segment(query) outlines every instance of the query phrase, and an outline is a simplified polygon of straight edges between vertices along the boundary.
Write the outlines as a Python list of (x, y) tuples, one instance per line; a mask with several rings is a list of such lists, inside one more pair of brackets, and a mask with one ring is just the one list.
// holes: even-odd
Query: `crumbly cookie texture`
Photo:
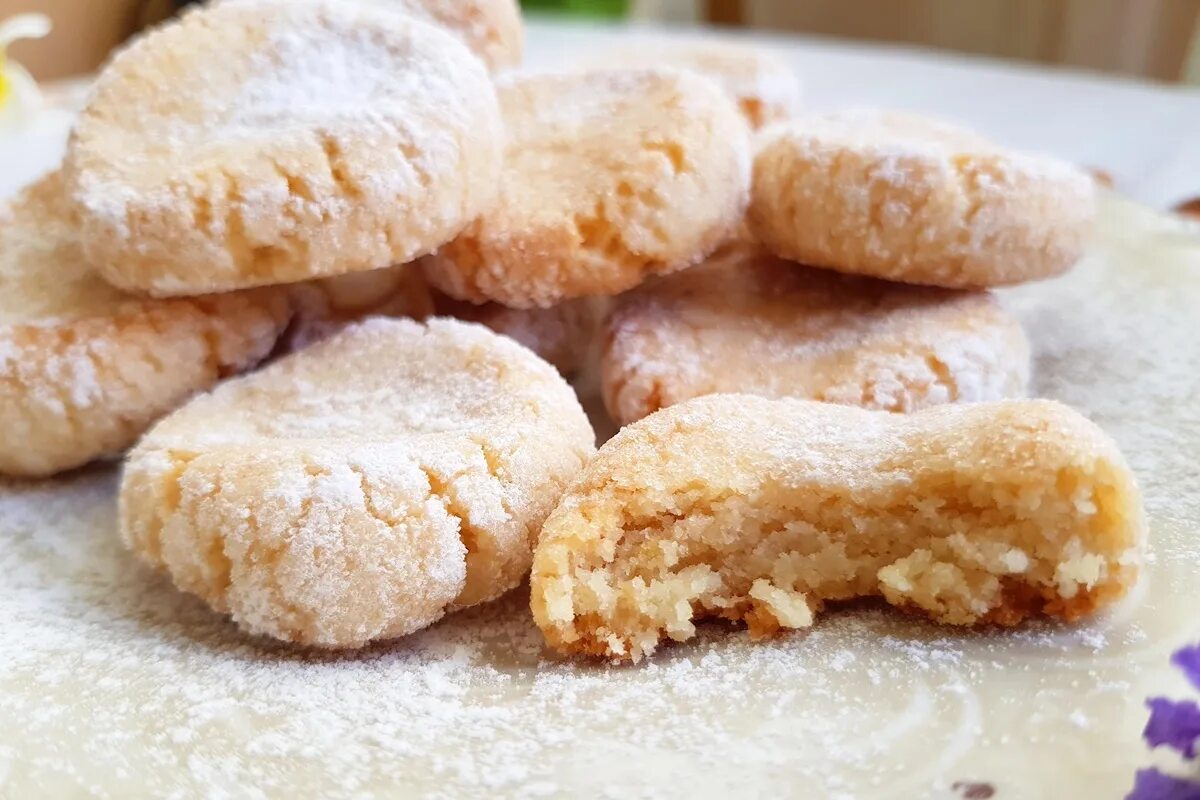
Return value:
[(127, 458), (120, 496), (120, 528), (125, 542), (147, 562), (168, 572), (179, 588), (197, 595), (249, 632), (318, 647), (343, 648), (401, 636), (431, 624), (449, 611), (490, 600), (514, 587), (528, 573), (534, 541), (545, 517), (594, 449), (593, 432), (571, 388), (553, 368), (519, 345), (478, 325), (438, 319), (426, 323), (375, 317), (198, 398), (154, 427)]
[(737, 111), (716, 85), (694, 74), (664, 69), (596, 70), (503, 78), (498, 92), (509, 136), (498, 202), (422, 265), (432, 284), (453, 297), (477, 303), (493, 300), (515, 308), (546, 307), (577, 297), (615, 294), (635, 286), (650, 275), (672, 272), (700, 261), (728, 237), (744, 217), (749, 179), (749, 131)]
[(756, 155), (749, 222), (756, 239), (778, 256), (819, 267), (904, 282), (956, 288), (985, 288), (1047, 278), (1065, 271), (1080, 258), (1095, 215), (1095, 184), (1086, 174), (1064, 162), (1002, 149), (968, 130), (908, 114), (861, 111), (808, 116), (769, 129)]
[(682, 42), (672, 39), (648, 39), (597, 53), (588, 58), (588, 63), (611, 68), (637, 68), (668, 66), (694, 71), (717, 83), (737, 105), (743, 116), (752, 129), (757, 130), (769, 124), (791, 118), (799, 110), (801, 103), (801, 84), (796, 72), (779, 56), (768, 50), (725, 41), (694, 41)]
[(485, 67), (457, 38), (434, 25), (362, 3), (313, 0), (302, 3), (227, 3), (195, 10), (135, 41), (102, 71), (68, 145), (67, 174), (80, 217), (82, 242), (88, 258), (113, 285), (165, 297), (305, 280), (407, 262), (451, 239), (495, 198), (503, 137), (495, 91)]
[(275, 289), (174, 300), (147, 300), (122, 293), (93, 274), (83, 258), (61, 174), (57, 170), (0, 206), (0, 430), (0, 474), (29, 477), (45, 476), (123, 452), (156, 420), (196, 392), (210, 388), (220, 379), (255, 364), (268, 354), (291, 316), (287, 298)]
[(780, 260), (753, 246), (727, 247), (703, 265), (649, 282), (617, 298), (602, 333), (601, 373), (604, 402), (613, 419), (624, 425), (663, 408), (697, 396), (725, 392), (819, 400), (905, 413), (940, 403), (985, 401), (1024, 396), (1030, 372), (1030, 348), (1022, 328), (989, 294), (902, 285), (810, 268)]
[(681, 642), (693, 636), (698, 618), (743, 620), (755, 636), (808, 626), (825, 602), (880, 595), (893, 605), (919, 611), (944, 624), (1014, 624), (1039, 613), (1074, 620), (1112, 604), (1135, 582), (1147, 528), (1136, 482), (1115, 444), (1094, 424), (1064, 405), (1049, 401), (1012, 401), (935, 407), (907, 416), (811, 401), (775, 400), (743, 395), (712, 395), (671, 407), (624, 429), (601, 449), (546, 522), (535, 556), (531, 582), (531, 611), (551, 646), (561, 651), (635, 661), (651, 653), (665, 637)]
[(300, 349), (333, 334), (347, 325), (370, 316), (408, 317), (419, 320), (438, 315), (479, 323), (524, 345), (567, 375), (578, 374), (593, 353), (593, 343), (607, 306), (603, 298), (578, 298), (547, 308), (514, 309), (495, 303), (474, 304), (456, 300), (430, 287), (415, 264), (345, 275), (296, 285), (293, 291), (297, 315), (287, 333), (288, 350)]

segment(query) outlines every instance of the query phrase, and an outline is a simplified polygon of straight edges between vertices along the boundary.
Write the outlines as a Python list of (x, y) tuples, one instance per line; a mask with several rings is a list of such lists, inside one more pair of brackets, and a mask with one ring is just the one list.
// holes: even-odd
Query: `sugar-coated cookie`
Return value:
[(127, 457), (120, 497), (120, 528), (125, 542), (146, 561), (166, 571), (181, 589), (196, 594), (248, 631), (302, 644), (338, 649), (401, 636), (431, 624), (449, 611), (493, 599), (524, 579), (542, 522), (594, 449), (592, 430), (571, 388), (553, 368), (519, 345), (478, 325), (438, 319), (426, 323), (375, 317), (198, 398), (157, 424)]
[(649, 275), (671, 272), (699, 261), (730, 235), (743, 217), (748, 188), (749, 130), (735, 108), (716, 85), (696, 75), (672, 70), (643, 69), (590, 71), (510, 77), (499, 84), (500, 101), (509, 136), (498, 202), (455, 239), (422, 262), (433, 285), (454, 297), (477, 303), (493, 300), (514, 307), (550, 306), (575, 297), (616, 294), (638, 284)]
[(301, 280), (405, 263), (450, 239), (495, 198), (503, 134), (496, 96), (486, 69), (456, 37), (429, 23), (361, 3), (313, 0), (306, 2), (227, 3), (191, 12), (143, 37), (115, 57), (100, 75), (68, 145), (67, 172), (79, 210), (85, 254), (112, 284), (157, 295), (182, 295)]
[(669, 66), (695, 71), (719, 84), (738, 106), (749, 125), (754, 129), (792, 117), (800, 107), (801, 87), (798, 76), (781, 57), (768, 50), (728, 41), (687, 41), (648, 39), (595, 54), (588, 62), (609, 67), (634, 68)]
[(941, 623), (1014, 625), (1037, 613), (1073, 620), (1113, 604), (1136, 579), (1147, 527), (1136, 482), (1114, 442), (1079, 413), (1050, 400), (936, 406), (907, 416), (819, 402), (713, 394), (677, 405), (628, 426), (602, 447), (547, 521), (537, 547), (531, 579), (532, 612), (551, 645), (563, 652), (636, 660), (652, 652), (663, 638), (684, 641), (695, 634), (694, 621), (714, 617), (745, 621), (754, 635), (809, 626), (824, 602), (880, 595), (894, 605), (922, 612)]
[(601, 298), (582, 298), (566, 301), (548, 308), (513, 309), (496, 303), (474, 304), (456, 300), (430, 287), (415, 264), (379, 270), (343, 275), (298, 285), (294, 288), (296, 316), (288, 332), (288, 350), (299, 349), (329, 336), (349, 324), (369, 316), (401, 316), (420, 320), (436, 315), (477, 322), (524, 345), (555, 366), (565, 375), (572, 375), (581, 370), (589, 355), (606, 306)]
[(973, 402), (1024, 396), (1030, 372), (1030, 347), (1019, 322), (1003, 311), (991, 294), (902, 285), (810, 268), (779, 260), (754, 247), (727, 247), (703, 265), (651, 281), (617, 298), (602, 332), (601, 374), (605, 404), (613, 419), (624, 425), (659, 409), (701, 395), (726, 392), (820, 400), (904, 413), (946, 402)]
[(0, 206), (0, 430), (0, 473), (25, 477), (45, 476), (122, 452), (152, 423), (196, 392), (212, 387), (220, 378), (255, 364), (269, 353), (290, 316), (286, 296), (270, 289), (177, 300), (151, 300), (126, 295), (97, 278), (85, 264), (60, 173), (55, 171)]
[(778, 256), (821, 267), (904, 282), (956, 288), (985, 288), (1051, 277), (1071, 267), (1082, 253), (1095, 211), (1095, 186), (1090, 177), (1073, 166), (1050, 158), (1007, 151), (962, 128), (909, 114), (861, 111), (808, 116), (784, 123), (765, 134), (755, 158), (749, 222), (756, 239)]

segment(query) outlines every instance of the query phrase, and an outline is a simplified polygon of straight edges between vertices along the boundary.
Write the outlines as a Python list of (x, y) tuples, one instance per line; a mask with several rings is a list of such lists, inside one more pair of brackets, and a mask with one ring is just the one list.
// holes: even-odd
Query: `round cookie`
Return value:
[(499, 84), (500, 102), (509, 133), (498, 203), (422, 264), (432, 284), (455, 298), (477, 303), (493, 300), (512, 307), (550, 306), (575, 297), (616, 294), (638, 284), (649, 275), (672, 272), (699, 261), (728, 237), (743, 217), (748, 188), (749, 132), (734, 106), (714, 84), (694, 74), (668, 70), (594, 70), (508, 78)]
[(549, 308), (514, 309), (493, 302), (477, 305), (457, 300), (429, 287), (420, 270), (412, 264), (379, 270), (344, 275), (294, 286), (296, 314), (287, 336), (288, 350), (296, 350), (325, 338), (350, 323), (375, 315), (422, 319), (437, 315), (477, 322), (524, 345), (567, 375), (573, 375), (583, 367), (590, 353), (597, 329), (604, 314), (604, 304), (601, 298), (583, 298), (565, 301)]
[(649, 282), (617, 298), (604, 328), (601, 361), (602, 388), (606, 406), (614, 420), (625, 425), (664, 407), (706, 394), (740, 392), (769, 397), (797, 397), (905, 413), (940, 403), (996, 400), (1024, 396), (1030, 372), (1030, 348), (1020, 324), (1004, 312), (991, 294), (910, 286), (839, 274), (785, 262), (749, 246), (727, 247), (703, 265)]
[[(458, 36), (494, 72), (518, 66), (521, 60), (524, 34), (520, 10), (516, 0), (358, 0), (366, 3), (412, 15), (441, 26)], [(301, 0), (222, 0), (228, 3), (298, 2)]]
[(875, 596), (948, 625), (1015, 624), (1038, 613), (1073, 620), (1113, 605), (1136, 580), (1145, 547), (1146, 520), (1135, 478), (1113, 441), (1081, 414), (1052, 401), (1019, 401), (937, 406), (907, 416), (826, 403), (736, 395), (711, 395), (673, 406), (625, 428), (602, 447), (544, 524), (530, 579), (532, 614), (551, 645), (560, 651), (635, 660), (651, 653), (664, 638), (682, 641), (694, 636), (696, 619), (721, 618), (746, 622), (754, 636), (810, 626), (825, 602)]
[(756, 239), (780, 257), (820, 267), (903, 282), (957, 288), (984, 288), (1047, 278), (1065, 271), (1080, 258), (1095, 214), (1095, 184), (1088, 176), (1068, 163), (1002, 149), (968, 130), (909, 114), (861, 111), (808, 116), (780, 125), (767, 134), (756, 154), (749, 222)]
[(800, 107), (801, 89), (799, 78), (783, 59), (771, 51), (732, 42), (714, 41), (681, 42), (670, 39), (650, 39), (604, 51), (588, 59), (589, 63), (608, 67), (637, 68), (664, 66), (692, 70), (717, 83), (737, 105), (748, 124), (754, 131), (772, 123), (791, 118)]
[(494, 199), (503, 134), (495, 93), (485, 68), (454, 36), (433, 25), (365, 4), (313, 0), (300, 3), (231, 3), (195, 10), (143, 37), (115, 57), (99, 77), (68, 145), (67, 173), (80, 214), (81, 236), (87, 257), (112, 284), (164, 297), (303, 280), (407, 262), (450, 239)]
[(180, 589), (196, 594), (247, 631), (305, 645), (340, 649), (401, 636), (431, 624), (449, 611), (490, 600), (514, 587), (526, 576), (541, 523), (594, 450), (593, 433), (569, 385), (550, 366), (519, 345), (480, 326), (440, 319), (429, 323), (375, 317), (198, 398), (157, 424), (128, 456), (120, 496), (120, 528), (125, 542), (147, 562), (166, 571)]
[(221, 378), (255, 364), (269, 353), (291, 314), (284, 294), (270, 289), (178, 300), (151, 300), (125, 295), (95, 276), (84, 262), (60, 172), (53, 172), (0, 206), (0, 430), (0, 474), (30, 477), (45, 476), (117, 454), (129, 447), (148, 426), (196, 392), (209, 388)]

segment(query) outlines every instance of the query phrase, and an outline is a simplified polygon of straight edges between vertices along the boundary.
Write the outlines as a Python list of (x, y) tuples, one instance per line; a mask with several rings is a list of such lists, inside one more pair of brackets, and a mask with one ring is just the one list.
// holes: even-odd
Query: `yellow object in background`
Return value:
[(0, 23), (0, 130), (17, 125), (33, 114), (41, 101), (36, 82), (30, 74), (17, 63), (9, 61), (6, 56), (7, 47), (13, 42), (22, 39), (42, 38), (48, 34), (51, 27), (50, 20), (42, 14), (20, 14)]

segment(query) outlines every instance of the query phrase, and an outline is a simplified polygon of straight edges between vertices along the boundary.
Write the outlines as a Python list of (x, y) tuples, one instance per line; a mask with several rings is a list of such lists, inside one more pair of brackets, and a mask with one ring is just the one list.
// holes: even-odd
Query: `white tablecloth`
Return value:
[[(1024, 149), (1045, 151), (1083, 165), (1102, 168), (1114, 175), (1119, 190), (1148, 205), (1164, 208), (1186, 197), (1200, 195), (1200, 90), (923, 51), (792, 36), (774, 36), (757, 33), (739, 35), (777, 51), (791, 62), (804, 80), (806, 107), (815, 109), (861, 104), (910, 109), (961, 119), (1003, 143)], [(71, 121), (70, 112), (55, 108), (46, 112), (30, 130), (0, 139), (0, 197), (54, 166), (61, 153)], [(581, 52), (628, 37), (662, 33), (647, 28), (603, 27), (536, 21), (528, 25), (528, 64), (536, 69), (566, 63)], [(717, 34), (700, 30), (674, 31), (689, 36)]]

